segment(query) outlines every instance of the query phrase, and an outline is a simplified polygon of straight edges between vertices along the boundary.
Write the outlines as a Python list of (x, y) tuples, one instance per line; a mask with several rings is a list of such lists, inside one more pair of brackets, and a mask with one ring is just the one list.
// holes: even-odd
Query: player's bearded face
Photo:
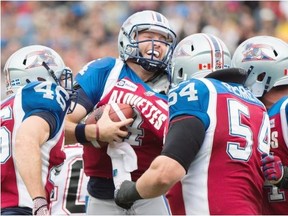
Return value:
[(140, 32), (138, 36), (139, 46), (141, 53), (143, 56), (145, 58), (157, 60), (162, 60), (164, 57), (167, 51), (167, 47), (165, 43), (166, 42), (166, 38), (162, 35), (158, 33), (143, 31), (145, 32)]

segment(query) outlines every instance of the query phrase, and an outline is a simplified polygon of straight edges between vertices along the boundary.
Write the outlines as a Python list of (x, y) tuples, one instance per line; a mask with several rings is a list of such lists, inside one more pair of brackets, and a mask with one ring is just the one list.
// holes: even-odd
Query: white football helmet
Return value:
[[(153, 72), (166, 70), (166, 68), (169, 64), (172, 54), (174, 48), (176, 44), (176, 34), (172, 31), (170, 27), (167, 19), (161, 14), (157, 12), (149, 10), (144, 10), (146, 11), (137, 12), (130, 16), (123, 24), (120, 30), (118, 38), (118, 49), (120, 58), (124, 61), (131, 59), (136, 63), (142, 66), (145, 70)], [(166, 41), (158, 41), (166, 44), (167, 48), (167, 52), (165, 56), (162, 60), (158, 60), (154, 58), (154, 55), (151, 55), (151, 58), (144, 58), (139, 47), (139, 43), (147, 42), (147, 40), (143, 41), (138, 41), (138, 33), (145, 30), (158, 33), (166, 37)], [(159, 40), (148, 40), (152, 43)]]
[(69, 95), (71, 100), (73, 99), (76, 103), (72, 103), (67, 112), (70, 113), (74, 110), (77, 102), (77, 92), (73, 90), (73, 76), (72, 72), (69, 68), (65, 66), (64, 62), (58, 53), (52, 49), (45, 46), (39, 45), (31, 45), (22, 48), (18, 50), (10, 56), (6, 63), (4, 67), (4, 71), (6, 80), (6, 93), (7, 95), (15, 93), (20, 87), (24, 86), (29, 83), (35, 81), (49, 81), (61, 86), (67, 91)]
[(231, 63), (231, 56), (229, 51), (227, 47), (222, 40), (217, 37), (210, 34), (199, 33), (188, 36), (179, 42), (174, 51), (171, 62), (172, 78), (172, 84), (177, 84), (188, 79), (192, 78), (199, 78), (204, 77), (210, 73), (217, 70), (222, 69), (229, 68)]
[(270, 36), (256, 36), (246, 40), (239, 45), (235, 51), (232, 60), (232, 66), (239, 67), (244, 69), (248, 71), (248, 77), (245, 84), (252, 92), (256, 97), (261, 97), (273, 87), (283, 85), (288, 85), (288, 44), (280, 39)]
[[(8, 94), (16, 92), (18, 88), (23, 86), (30, 82), (37, 81), (50, 81), (59, 85), (63, 85), (66, 90), (71, 90), (67, 87), (72, 88), (73, 76), (71, 70), (65, 66), (64, 62), (58, 53), (52, 49), (45, 46), (39, 45), (30, 45), (22, 48), (18, 50), (10, 56), (6, 63), (4, 67), (4, 71), (6, 79), (6, 93)], [(69, 79), (70, 83), (67, 83)]]

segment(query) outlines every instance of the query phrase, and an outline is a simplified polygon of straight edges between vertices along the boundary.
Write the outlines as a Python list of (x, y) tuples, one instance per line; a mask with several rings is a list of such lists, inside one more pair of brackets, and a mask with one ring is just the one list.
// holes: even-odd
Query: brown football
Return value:
[[(127, 104), (117, 103), (108, 104), (112, 107), (110, 107), (109, 116), (112, 121), (116, 122), (130, 118), (133, 118), (134, 112), (132, 106)], [(101, 117), (102, 116), (105, 105), (101, 106), (102, 107), (97, 108), (93, 111), (91, 113), (87, 118), (85, 121), (85, 124), (95, 124)], [(97, 141), (92, 141), (92, 144), (96, 147), (100, 148), (104, 146), (107, 146), (108, 144), (107, 142)], [(122, 128), (123, 130), (126, 128)]]

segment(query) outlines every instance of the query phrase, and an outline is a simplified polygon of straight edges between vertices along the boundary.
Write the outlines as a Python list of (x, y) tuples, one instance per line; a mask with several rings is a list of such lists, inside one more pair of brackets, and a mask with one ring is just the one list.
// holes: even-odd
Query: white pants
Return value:
[(89, 195), (87, 206), (87, 210), (86, 214), (91, 215), (170, 215), (170, 208), (166, 199), (165, 196), (162, 196), (151, 199), (145, 199), (137, 200), (129, 210), (124, 209), (116, 205), (116, 204), (113, 199), (98, 199), (93, 197)]

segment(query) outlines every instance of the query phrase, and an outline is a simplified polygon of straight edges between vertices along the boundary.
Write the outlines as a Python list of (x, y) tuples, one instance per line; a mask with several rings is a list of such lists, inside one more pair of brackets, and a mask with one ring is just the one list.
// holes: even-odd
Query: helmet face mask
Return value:
[[(118, 42), (118, 46), (119, 54), (122, 60), (126, 61), (129, 59), (140, 65), (146, 70), (151, 72), (164, 71), (169, 64), (172, 54), (174, 48), (176, 44), (176, 34), (171, 30), (169, 26), (168, 21), (164, 16), (159, 13), (152, 11), (147, 10), (135, 13), (126, 20), (122, 26), (119, 33)], [(162, 60), (155, 59), (153, 53), (150, 58), (144, 57), (140, 47), (142, 43), (146, 43), (150, 42), (152, 46), (152, 54), (154, 51), (154, 43), (162, 43), (166, 45), (167, 50)], [(139, 38), (139, 33), (144, 32), (144, 31), (157, 33), (164, 36), (166, 40), (158, 40), (148, 39), (140, 41)]]
[(6, 95), (17, 93), (16, 92), (19, 88), (31, 82), (38, 81), (47, 81), (55, 83), (63, 87), (69, 93), (70, 97), (74, 97), (77, 95), (73, 89), (73, 75), (71, 70), (65, 66), (64, 62), (58, 53), (52, 49), (44, 46), (38, 45), (30, 45), (22, 48), (18, 50), (10, 56), (6, 63), (4, 67), (4, 71), (6, 80)]
[(174, 51), (172, 58), (171, 64), (172, 78), (172, 82), (174, 85), (191, 78), (199, 78), (204, 77), (214, 71), (221, 69), (229, 68), (231, 63), (231, 56), (229, 51), (223, 41), (216, 37), (212, 35), (202, 33), (193, 34), (188, 36), (178, 43)]
[(256, 97), (261, 97), (272, 88), (279, 85), (288, 85), (288, 44), (281, 40), (277, 38), (269, 36), (256, 36), (251, 38), (250, 38), (240, 44), (235, 51), (232, 60), (232, 66), (240, 67), (248, 71), (249, 75), (244, 85), (249, 88)]

